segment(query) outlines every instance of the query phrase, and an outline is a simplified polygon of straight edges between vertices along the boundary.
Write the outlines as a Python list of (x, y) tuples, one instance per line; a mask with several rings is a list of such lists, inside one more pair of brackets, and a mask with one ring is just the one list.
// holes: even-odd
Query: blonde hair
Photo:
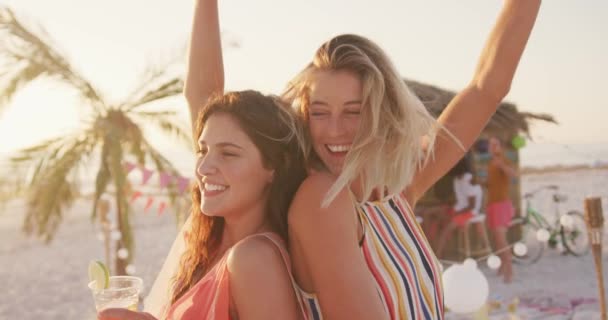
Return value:
[[(418, 98), (407, 86), (383, 50), (371, 41), (361, 36), (347, 34), (334, 37), (322, 45), (316, 52), (312, 62), (289, 83), (282, 97), (294, 106), (307, 127), (310, 88), (314, 73), (320, 71), (349, 71), (359, 76), (362, 82), (363, 90), (360, 128), (346, 157), (341, 173), (323, 201), (323, 206), (327, 206), (343, 188), (348, 186), (355, 178), (360, 178), (362, 183), (362, 201), (369, 199), (374, 189), (379, 188), (390, 196), (402, 192), (411, 181), (417, 169), (432, 156), (436, 136), (440, 126)], [(306, 158), (308, 165), (312, 167), (324, 167), (312, 147), (311, 135), (307, 135)], [(428, 141), (424, 149), (421, 142), (424, 135)]]

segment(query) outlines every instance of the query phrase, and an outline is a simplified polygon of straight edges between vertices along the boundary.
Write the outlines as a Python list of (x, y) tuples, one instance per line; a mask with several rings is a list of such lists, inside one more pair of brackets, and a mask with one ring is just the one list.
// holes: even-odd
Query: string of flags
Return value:
[[(127, 175), (135, 169), (141, 172), (142, 177), (141, 186), (145, 186), (156, 173), (158, 176), (161, 189), (166, 188), (172, 185), (176, 186), (179, 195), (183, 195), (187, 191), (191, 181), (187, 178), (180, 175), (159, 171), (153, 170), (132, 162), (127, 161), (123, 163)], [(148, 213), (158, 200), (153, 196), (151, 195), (147, 197), (144, 207), (144, 213)], [(134, 190), (130, 198), (130, 203), (133, 203), (144, 196), (143, 192), (138, 190)], [(157, 206), (157, 212), (159, 216), (162, 215), (167, 206), (166, 202), (160, 199)]]

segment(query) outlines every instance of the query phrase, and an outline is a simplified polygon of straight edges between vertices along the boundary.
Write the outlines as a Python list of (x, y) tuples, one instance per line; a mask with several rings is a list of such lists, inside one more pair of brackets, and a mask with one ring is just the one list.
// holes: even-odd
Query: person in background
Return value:
[[(441, 230), (436, 247), (436, 253), (439, 258), (443, 257), (443, 252), (448, 239), (449, 239), (455, 229), (459, 227), (464, 227), (469, 220), (480, 213), (483, 197), (483, 191), (480, 185), (474, 183), (474, 179), (469, 158), (465, 156), (458, 162), (450, 172), (449, 175), (453, 177), (453, 187), (455, 198), (455, 204), (449, 209), (448, 214), (450, 218), (448, 224)], [(484, 236), (484, 226), (481, 224), (476, 224), (477, 231), (480, 236)]]
[(505, 283), (511, 282), (513, 275), (511, 250), (505, 249), (508, 245), (507, 238), (507, 231), (510, 225), (511, 220), (514, 215), (514, 209), (510, 195), (511, 178), (518, 176), (518, 172), (508, 158), (504, 155), (504, 151), (500, 140), (495, 137), (489, 138), (489, 149), (491, 158), (488, 164), (488, 172), (487, 189), (488, 193), (487, 216), (487, 225), (494, 239), (495, 251), (500, 251), (499, 255), (502, 262), (498, 272), (502, 276)]

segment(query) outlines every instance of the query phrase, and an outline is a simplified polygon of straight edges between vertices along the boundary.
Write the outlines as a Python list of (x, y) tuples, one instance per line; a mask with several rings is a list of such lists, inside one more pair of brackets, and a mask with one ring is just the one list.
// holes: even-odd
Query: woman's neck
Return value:
[(221, 247), (224, 249), (228, 249), (246, 237), (257, 233), (271, 231), (271, 229), (263, 216), (245, 215), (240, 217), (230, 219), (226, 219), (222, 236), (222, 242)]

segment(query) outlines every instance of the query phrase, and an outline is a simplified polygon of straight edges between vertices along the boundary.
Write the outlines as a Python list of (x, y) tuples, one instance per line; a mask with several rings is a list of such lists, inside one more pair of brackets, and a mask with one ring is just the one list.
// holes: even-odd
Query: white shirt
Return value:
[(472, 179), (472, 174), (467, 172), (461, 177), (455, 177), (453, 181), (453, 187), (455, 194), (456, 202), (453, 208), (455, 211), (459, 211), (467, 207), (469, 203), (468, 198), (472, 196), (475, 197), (474, 207), (473, 207), (472, 211), (475, 215), (479, 214), (483, 197), (483, 193), (482, 189), (480, 185), (474, 185), (471, 183)]

